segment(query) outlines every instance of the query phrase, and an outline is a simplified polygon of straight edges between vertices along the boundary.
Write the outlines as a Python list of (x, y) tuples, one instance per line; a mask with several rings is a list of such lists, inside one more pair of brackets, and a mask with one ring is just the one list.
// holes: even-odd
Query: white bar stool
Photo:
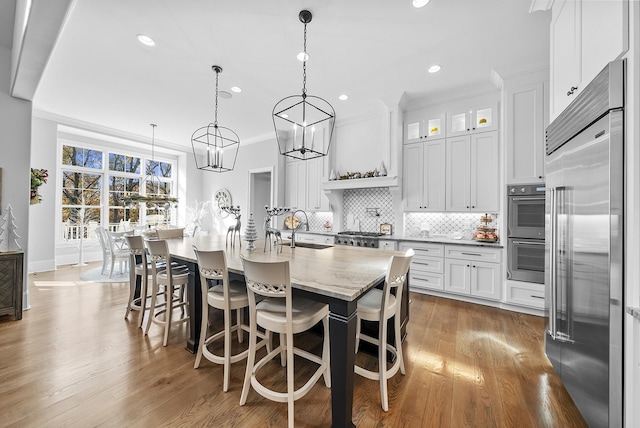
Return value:
[[(323, 375), (326, 386), (330, 388), (329, 331), (329, 305), (302, 298), (292, 298), (292, 291), (288, 261), (276, 262), (259, 262), (249, 260), (242, 258), (249, 299), (250, 321), (249, 354), (240, 404), (245, 406), (250, 387), (264, 397), (274, 401), (288, 403), (288, 427), (294, 427), (294, 401), (306, 395), (319, 379)], [(278, 392), (265, 387), (257, 378), (257, 372), (277, 355), (281, 355), (281, 365), (286, 365), (287, 392)], [(324, 333), (322, 358), (294, 346), (293, 335), (308, 330), (322, 320), (324, 327)], [(255, 357), (258, 337), (257, 330), (258, 324), (267, 331), (280, 333), (280, 345), (255, 364)], [(319, 365), (317, 369), (305, 384), (297, 390), (294, 389), (294, 354), (307, 359)], [(256, 295), (266, 297), (256, 305)], [(286, 351), (286, 361), (282, 356)]]
[[(413, 249), (408, 249), (404, 256), (392, 256), (389, 261), (384, 286), (382, 290), (375, 288), (368, 291), (357, 303), (357, 315), (356, 352), (358, 351), (359, 341), (363, 340), (378, 346), (378, 371), (374, 372), (355, 365), (354, 367), (355, 373), (371, 380), (378, 380), (380, 384), (381, 405), (384, 411), (388, 411), (387, 380), (393, 376), (400, 370), (403, 375), (406, 373), (404, 364), (400, 328), (400, 316), (402, 289), (414, 253)], [(379, 322), (379, 330), (378, 339), (361, 333), (361, 320), (374, 321)], [(387, 321), (394, 316), (395, 343), (392, 345), (387, 343)], [(391, 368), (387, 368), (387, 350), (397, 357)], [(390, 291), (395, 288), (397, 290), (395, 296)]]

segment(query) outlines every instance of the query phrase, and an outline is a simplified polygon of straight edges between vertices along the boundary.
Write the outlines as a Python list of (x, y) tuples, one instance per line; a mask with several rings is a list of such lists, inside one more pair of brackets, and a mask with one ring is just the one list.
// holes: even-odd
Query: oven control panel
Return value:
[(544, 195), (546, 189), (544, 184), (535, 184), (533, 185), (516, 185), (508, 187), (508, 196), (534, 195)]

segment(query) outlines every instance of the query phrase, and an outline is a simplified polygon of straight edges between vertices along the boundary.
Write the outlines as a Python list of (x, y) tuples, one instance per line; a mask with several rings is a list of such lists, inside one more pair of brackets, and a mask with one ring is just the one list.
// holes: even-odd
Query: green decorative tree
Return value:
[(255, 222), (253, 218), (253, 214), (250, 214), (245, 231), (245, 240), (248, 242), (247, 249), (250, 250), (256, 249), (254, 243), (258, 238)]

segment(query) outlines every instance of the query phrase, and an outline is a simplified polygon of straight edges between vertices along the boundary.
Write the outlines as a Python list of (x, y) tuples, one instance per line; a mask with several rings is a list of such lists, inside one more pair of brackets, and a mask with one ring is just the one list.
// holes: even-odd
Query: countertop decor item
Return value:
[(269, 206), (265, 205), (266, 214), (264, 227), (265, 231), (265, 243), (264, 250), (266, 253), (266, 247), (268, 242), (271, 251), (272, 243), (275, 243), (277, 253), (279, 247), (280, 251), (282, 251), (282, 241), (281, 232), (271, 224), (271, 218), (278, 215), (284, 214), (290, 211), (290, 207), (277, 207), (269, 208)]
[(227, 240), (227, 245), (228, 243), (229, 234), (231, 234), (231, 247), (235, 246), (235, 235), (238, 234), (238, 242), (241, 247), (240, 231), (241, 227), (241, 221), (240, 206), (221, 206), (220, 209), (225, 212), (234, 215), (236, 223), (228, 227), (228, 231), (226, 236)]
[[(215, 86), (215, 103), (214, 122), (198, 129), (192, 134), (191, 141), (197, 168), (203, 170), (220, 173), (230, 171), (234, 169), (240, 142), (238, 135), (233, 130), (218, 125), (218, 97), (219, 75), (223, 70), (219, 65), (213, 65), (212, 68), (216, 75)], [(203, 151), (205, 155), (205, 162), (197, 155)]]
[(44, 169), (37, 169), (31, 168), (30, 194), (30, 203), (31, 205), (40, 203), (42, 200), (42, 196), (38, 192), (39, 187), (47, 182), (48, 176), (48, 170)]
[(290, 215), (285, 218), (285, 226), (289, 229), (294, 229), (298, 227), (300, 223), (300, 221), (297, 217)]
[(255, 245), (254, 243), (258, 238), (255, 222), (253, 217), (253, 213), (250, 213), (249, 217), (245, 231), (245, 241), (247, 241), (247, 250), (251, 251), (255, 249)]
[(380, 233), (384, 234), (385, 235), (391, 235), (392, 233), (392, 225), (388, 223), (383, 223), (381, 224), (380, 225)]
[(482, 216), (480, 220), (482, 224), (478, 226), (476, 232), (474, 233), (473, 240), (483, 242), (497, 242), (499, 238), (495, 231), (497, 229), (489, 226), (493, 222), (493, 218), (490, 214), (486, 214)]
[[(299, 56), (303, 64), (303, 72), (302, 91), (301, 95), (292, 95), (284, 98), (275, 105), (272, 112), (272, 116), (275, 132), (280, 154), (286, 156), (301, 160), (307, 160), (328, 155), (335, 123), (335, 111), (331, 104), (322, 98), (316, 96), (308, 95), (306, 89), (306, 69), (309, 56), (307, 52), (307, 25), (312, 19), (312, 12), (303, 9), (299, 14), (299, 19), (304, 25), (304, 50)], [(327, 145), (322, 141), (316, 141), (316, 127), (324, 128), (328, 132)]]

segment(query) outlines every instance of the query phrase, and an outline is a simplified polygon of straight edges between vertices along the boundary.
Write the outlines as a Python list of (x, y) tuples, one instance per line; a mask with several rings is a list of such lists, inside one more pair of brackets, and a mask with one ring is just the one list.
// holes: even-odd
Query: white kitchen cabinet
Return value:
[(493, 103), (488, 103), (475, 106), (471, 106), (454, 110), (447, 113), (447, 119), (446, 136), (453, 137), (479, 132), (493, 131), (498, 129), (498, 113), (497, 104)]
[(507, 281), (506, 286), (506, 293), (505, 302), (515, 305), (528, 307), (536, 309), (543, 310), (545, 306), (545, 285), (543, 284), (532, 283), (517, 281)]
[[(335, 242), (334, 236), (319, 234), (303, 233), (295, 232), (296, 242), (302, 241), (305, 242), (311, 242), (316, 243), (333, 245)], [(291, 233), (287, 233), (282, 236), (286, 239), (290, 239)], [(300, 230), (304, 230), (303, 227), (302, 225)]]
[(287, 162), (285, 166), (285, 206), (290, 207), (292, 211), (299, 209), (306, 209), (306, 203), (305, 199), (306, 191), (306, 165), (305, 163), (309, 161), (295, 161), (291, 162)]
[(487, 132), (446, 139), (446, 211), (459, 212), (469, 211), (476, 212), (494, 212), (499, 211), (499, 148), (497, 132)]
[(628, 0), (599, 1), (565, 0), (558, 0), (553, 3), (550, 31), (551, 51), (550, 67), (551, 83), (551, 120), (555, 119), (609, 62), (618, 58), (628, 50)]
[(445, 113), (430, 113), (424, 110), (419, 110), (408, 113), (405, 117), (404, 142), (407, 143), (418, 142), (433, 139), (443, 138), (445, 135)]
[(505, 91), (506, 132), (507, 184), (524, 184), (544, 181), (545, 135), (545, 129), (548, 119), (548, 111), (545, 93), (545, 82), (539, 82), (513, 87), (508, 87)]
[(415, 242), (401, 242), (399, 246), (399, 251), (405, 251), (410, 248), (414, 249), (415, 254), (410, 265), (409, 280), (410, 289), (417, 291), (433, 290), (442, 291), (444, 282), (444, 245), (440, 244), (436, 244)]
[(446, 245), (445, 253), (444, 291), (468, 295), (485, 299), (497, 300), (501, 299), (502, 272), (500, 260), (502, 250), (483, 247), (471, 248), (460, 246), (452, 246)]
[(405, 144), (403, 150), (403, 172), (404, 206), (406, 211), (445, 211), (445, 139), (437, 140)]
[(321, 211), (330, 211), (330, 205), (329, 200), (322, 189), (322, 184), (324, 176), (324, 167), (325, 157), (320, 157), (307, 161), (306, 162), (306, 200), (305, 209), (310, 212)]
[(285, 166), (285, 205), (289, 207), (293, 210), (300, 209), (311, 212), (318, 211), (330, 211), (330, 206), (329, 201), (321, 187), (323, 180), (323, 168), (324, 156), (306, 161), (299, 161), (287, 162)]

